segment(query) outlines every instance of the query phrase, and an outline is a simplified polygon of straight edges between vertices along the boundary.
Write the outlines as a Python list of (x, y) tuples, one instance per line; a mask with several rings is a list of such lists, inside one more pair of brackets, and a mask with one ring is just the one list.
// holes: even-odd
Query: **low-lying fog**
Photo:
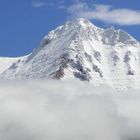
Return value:
[(104, 86), (97, 88), (93, 87), (92, 85), (84, 84), (72, 81), (73, 82), (51, 81), (1, 81), (0, 84), (0, 140), (132, 140), (136, 140), (140, 139), (140, 91), (133, 91), (117, 92), (110, 88), (111, 87)]

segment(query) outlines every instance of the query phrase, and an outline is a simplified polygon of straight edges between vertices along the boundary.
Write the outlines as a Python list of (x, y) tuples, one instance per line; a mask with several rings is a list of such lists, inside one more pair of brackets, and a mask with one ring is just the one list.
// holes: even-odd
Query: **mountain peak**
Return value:
[(81, 25), (85, 25), (90, 24), (91, 25), (92, 24), (88, 19), (82, 18), (77, 18), (71, 21), (70, 22)]
[(88, 32), (89, 31), (90, 33), (91, 29), (93, 31), (94, 29), (94, 31), (98, 30), (102, 30), (102, 29), (96, 26), (88, 20), (83, 18), (77, 18), (70, 21), (67, 21), (65, 24), (58, 27), (54, 30), (53, 30), (46, 36), (44, 38), (41, 42), (41, 46), (43, 46), (47, 44), (52, 40), (62, 36), (66, 36), (65, 35), (70, 33), (68, 32), (73, 32), (73, 33), (75, 32), (80, 33), (82, 31)]
[(129, 45), (137, 46), (139, 45), (137, 40), (132, 37), (131, 35), (124, 31), (120, 29), (116, 29), (112, 26), (108, 28), (103, 31), (103, 36), (102, 40), (104, 44), (107, 44), (112, 46), (122, 43), (120, 44)]
[(76, 25), (79, 25), (85, 28), (90, 27), (99, 28), (96, 26), (91, 22), (87, 19), (83, 18), (77, 18), (73, 20), (68, 22), (68, 23)]

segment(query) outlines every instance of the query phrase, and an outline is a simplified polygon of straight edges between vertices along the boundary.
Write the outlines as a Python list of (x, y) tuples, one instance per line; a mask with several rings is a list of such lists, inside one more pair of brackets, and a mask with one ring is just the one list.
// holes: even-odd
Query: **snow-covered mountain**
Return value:
[(140, 85), (140, 43), (129, 34), (122, 30), (117, 30), (112, 27), (106, 29), (102, 29), (93, 25), (90, 21), (80, 18), (75, 20), (68, 22), (52, 31), (42, 40), (40, 46), (36, 49), (30, 54), (24, 57), (19, 58), (11, 59), (4, 58), (0, 59), (0, 66), (2, 69), (0, 72), (0, 78), (5, 79), (40, 79), (44, 78), (63, 79), (78, 79), (84, 81), (88, 81), (95, 85), (104, 84), (108, 84), (116, 88), (120, 89), (131, 88), (131, 87), (138, 88)]

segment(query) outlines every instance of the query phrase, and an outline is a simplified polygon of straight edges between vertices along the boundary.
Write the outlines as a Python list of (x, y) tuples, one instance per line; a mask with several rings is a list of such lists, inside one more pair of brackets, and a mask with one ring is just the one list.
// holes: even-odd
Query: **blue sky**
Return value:
[(105, 28), (112, 25), (118, 28), (123, 29), (128, 32), (132, 35), (138, 40), (140, 40), (140, 8), (139, 4), (140, 4), (139, 0), (131, 1), (133, 0), (1, 0), (0, 3), (0, 56), (18, 56), (25, 55), (31, 52), (34, 48), (38, 47), (41, 40), (49, 31), (62, 24), (66, 21), (78, 17), (82, 17), (87, 18), (93, 22), (97, 26)]

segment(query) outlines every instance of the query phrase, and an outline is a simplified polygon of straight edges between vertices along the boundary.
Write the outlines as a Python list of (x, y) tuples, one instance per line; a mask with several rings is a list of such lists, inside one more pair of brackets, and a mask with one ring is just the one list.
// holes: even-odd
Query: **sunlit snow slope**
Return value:
[(10, 58), (0, 57), (0, 74), (4, 72), (8, 67), (9, 69), (9, 66), (13, 63), (14, 63), (19, 59), (17, 58)]
[[(78, 79), (82, 81), (89, 81), (95, 85), (104, 84), (102, 83), (108, 84), (118, 89), (135, 88), (139, 88), (140, 84), (140, 43), (127, 33), (122, 30), (117, 30), (113, 27), (104, 29), (97, 27), (87, 20), (81, 18), (68, 22), (52, 31), (43, 39), (39, 47), (34, 51), (26, 57), (20, 58), (17, 62), (10, 65), (8, 64), (9, 67), (6, 66), (2, 73), (0, 77), (3, 79), (43, 79), (41, 78), (60, 79), (64, 80), (67, 79)], [(3, 64), (0, 63), (1, 68)]]

